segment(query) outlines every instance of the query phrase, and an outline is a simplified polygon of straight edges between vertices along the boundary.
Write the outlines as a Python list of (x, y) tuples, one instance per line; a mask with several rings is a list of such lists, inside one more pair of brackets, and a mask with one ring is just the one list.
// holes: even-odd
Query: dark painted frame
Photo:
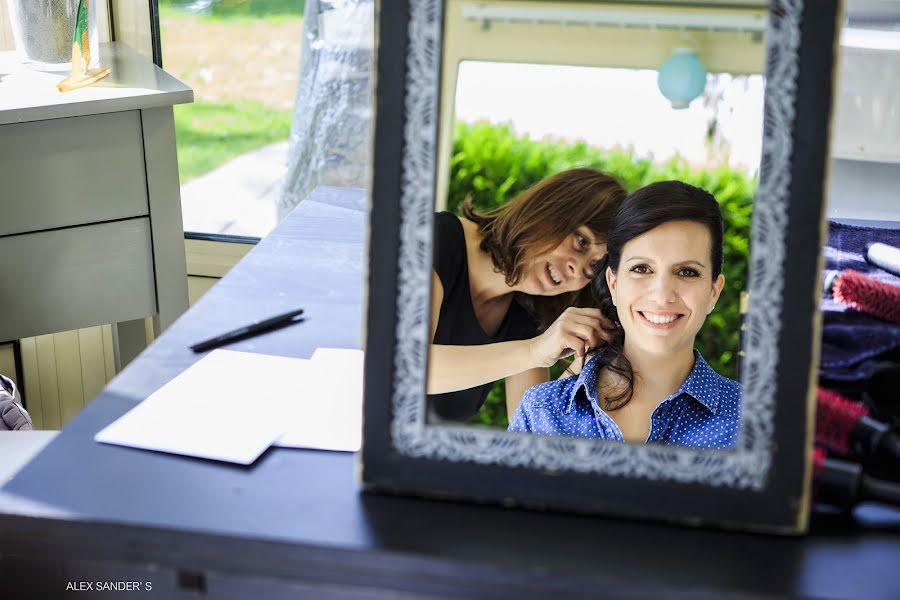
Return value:
[(813, 403), (820, 331), (817, 295), (824, 230), (824, 193), (840, 0), (807, 0), (804, 4), (794, 116), (794, 142), (791, 158), (790, 207), (788, 214), (783, 312), (779, 348), (784, 350), (778, 371), (772, 468), (761, 492), (682, 483), (472, 464), (410, 458), (397, 452), (391, 442), (391, 426), (394, 359), (396, 316), (395, 292), (398, 288), (398, 254), (405, 98), (410, 0), (384, 0), (378, 3), (376, 19), (377, 79), (375, 103), (374, 158), (371, 198), (363, 450), (360, 456), (362, 481), (368, 490), (593, 513), (784, 533), (805, 532), (809, 516)]
[(158, 0), (149, 0), (149, 6), (152, 48), (152, 55), (153, 61), (159, 68), (163, 69), (161, 42), (161, 32), (159, 18), (159, 13)]

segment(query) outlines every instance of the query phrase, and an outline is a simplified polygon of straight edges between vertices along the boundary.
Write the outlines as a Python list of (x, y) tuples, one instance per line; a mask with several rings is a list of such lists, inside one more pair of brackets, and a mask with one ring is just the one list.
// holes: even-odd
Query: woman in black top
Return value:
[(486, 214), (476, 213), (469, 199), (462, 205), (463, 218), (449, 213), (436, 213), (435, 220), (430, 359), (428, 378), (428, 421), (465, 421), (477, 412), (495, 380), (505, 379), (508, 415), (513, 414), (526, 388), (549, 380), (549, 367), (562, 357), (584, 354), (586, 348), (597, 347), (607, 336), (601, 312), (593, 306), (586, 287), (594, 275), (594, 268), (606, 253), (605, 242), (614, 213), (626, 192), (613, 177), (593, 169), (579, 167), (545, 178), (506, 204)]

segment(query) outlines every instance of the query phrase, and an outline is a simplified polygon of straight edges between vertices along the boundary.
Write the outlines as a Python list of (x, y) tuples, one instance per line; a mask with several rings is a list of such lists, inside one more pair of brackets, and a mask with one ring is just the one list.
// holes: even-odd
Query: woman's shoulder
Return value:
[(695, 360), (695, 366), (686, 384), (690, 393), (696, 396), (702, 396), (708, 406), (715, 405), (726, 408), (731, 407), (735, 409), (739, 408), (742, 394), (742, 386), (740, 382), (721, 374), (709, 365), (698, 350), (694, 348)]
[(521, 404), (528, 409), (537, 409), (561, 412), (567, 404), (576, 385), (577, 377), (573, 376), (565, 378), (553, 380), (535, 385), (530, 388), (524, 393)]
[(435, 249), (443, 247), (452, 248), (458, 253), (465, 255), (466, 247), (480, 244), (482, 235), (477, 224), (463, 217), (445, 211), (435, 213), (434, 222), (434, 245)]
[(438, 239), (453, 238), (458, 239), (462, 238), (464, 234), (461, 219), (456, 215), (447, 211), (434, 212), (434, 223), (435, 237)]
[(724, 394), (734, 398), (739, 401), (742, 394), (742, 385), (740, 381), (732, 379), (713, 370), (717, 379), (720, 391), (720, 395)]
[(738, 381), (721, 374), (717, 371), (707, 362), (698, 349), (694, 348), (695, 362), (695, 366), (693, 374), (701, 376), (714, 382), (720, 388), (731, 390), (735, 390), (739, 392), (742, 384)]
[(436, 212), (434, 220), (433, 255), (432, 266), (445, 288), (452, 287), (459, 277), (467, 268), (467, 260), (466, 239), (460, 219), (454, 214), (447, 212)]
[(742, 384), (738, 381), (729, 378), (723, 375), (716, 373), (719, 385), (718, 404), (718, 414), (726, 418), (730, 418), (736, 420), (740, 419), (742, 399)]
[(721, 374), (711, 367), (709, 367), (709, 370), (720, 391), (740, 395), (742, 391), (742, 385), (739, 381)]

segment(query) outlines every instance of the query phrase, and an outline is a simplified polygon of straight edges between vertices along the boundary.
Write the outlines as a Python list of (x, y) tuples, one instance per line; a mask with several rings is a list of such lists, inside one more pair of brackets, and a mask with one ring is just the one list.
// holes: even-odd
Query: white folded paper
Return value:
[(245, 464), (253, 463), (270, 445), (344, 451), (359, 450), (361, 436), (362, 375), (363, 354), (361, 350), (319, 349), (310, 360), (217, 349), (211, 352), (96, 435), (95, 440), (99, 442)]
[(280, 446), (324, 449), (355, 452), (359, 450), (361, 443), (363, 379), (363, 354), (362, 350), (319, 348), (314, 353), (304, 377), (297, 382), (300, 401), (290, 406), (288, 420), (288, 428), (276, 443)]

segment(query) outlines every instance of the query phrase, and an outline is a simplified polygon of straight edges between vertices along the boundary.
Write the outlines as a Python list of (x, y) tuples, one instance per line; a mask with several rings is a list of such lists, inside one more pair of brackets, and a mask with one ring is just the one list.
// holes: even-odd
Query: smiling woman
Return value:
[(606, 251), (605, 241), (615, 209), (626, 193), (614, 178), (591, 168), (571, 169), (546, 178), (500, 208), (482, 215), (468, 202), (464, 203), (461, 218), (449, 213), (438, 213), (435, 218), (430, 361), (428, 380), (428, 421), (465, 421), (479, 409), (495, 380), (505, 379), (508, 414), (512, 414), (526, 388), (549, 379), (548, 368), (564, 355), (579, 354), (600, 342), (603, 335), (601, 311), (590, 305), (590, 295), (584, 293)]
[(592, 286), (604, 316), (615, 324), (611, 340), (589, 360), (580, 376), (528, 389), (511, 423), (510, 430), (548, 434), (593, 437), (632, 442), (653, 442), (711, 448), (734, 448), (740, 423), (740, 384), (716, 373), (694, 348), (695, 339), (708, 314), (712, 312), (724, 285), (722, 241), (723, 221), (719, 205), (707, 191), (675, 180), (648, 185), (628, 196), (621, 205), (608, 238), (608, 253)]

